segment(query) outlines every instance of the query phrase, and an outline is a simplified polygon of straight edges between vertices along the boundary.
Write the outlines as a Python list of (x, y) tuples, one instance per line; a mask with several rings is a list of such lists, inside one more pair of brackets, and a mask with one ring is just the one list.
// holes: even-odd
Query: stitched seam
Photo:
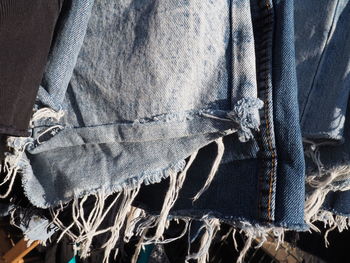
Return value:
[[(276, 162), (276, 154), (273, 148), (272, 143), (272, 136), (270, 130), (272, 128), (270, 125), (270, 118), (268, 113), (265, 115), (267, 116), (266, 121), (266, 131), (268, 139), (268, 143), (269, 149), (271, 153), (271, 163), (272, 167), (270, 172), (269, 175), (269, 187), (268, 208), (268, 220), (272, 222), (271, 215), (271, 207), (272, 197), (274, 178)], [(268, 105), (264, 108), (267, 110), (270, 105), (267, 96), (268, 93), (266, 93), (266, 105)], [(266, 0), (266, 6), (267, 10), (270, 10), (271, 6), (270, 5), (269, 0)], [(268, 80), (266, 75), (265, 80), (265, 84), (268, 88)]]
[[(258, 207), (259, 217), (266, 220), (266, 216), (268, 222), (272, 222), (271, 210), (272, 196), (273, 192), (274, 176), (276, 169), (276, 153), (273, 146), (271, 127), (271, 121), (269, 117), (269, 107), (271, 104), (269, 103), (268, 92), (269, 87), (268, 82), (268, 73), (271, 72), (271, 64), (269, 64), (270, 58), (267, 53), (268, 46), (271, 39), (271, 24), (273, 22), (270, 3), (267, 1), (261, 1), (265, 4), (259, 6), (263, 11), (261, 16), (257, 18), (256, 26), (260, 24), (260, 19), (264, 21), (261, 27), (257, 26), (257, 38), (260, 45), (256, 47), (258, 51), (258, 59), (260, 68), (257, 72), (259, 77), (263, 84), (259, 89), (266, 94), (262, 94), (264, 98), (264, 111), (262, 112), (264, 119), (265, 127), (266, 131), (261, 133), (258, 137), (258, 143), (262, 146), (262, 150), (266, 150), (271, 153), (268, 157), (262, 156), (263, 162), (271, 163), (271, 168), (270, 165), (260, 168), (258, 184), (260, 189)], [(265, 174), (264, 169), (269, 168), (268, 179), (268, 184), (269, 190), (267, 195), (268, 199), (267, 206), (263, 205), (263, 192), (265, 191), (263, 186), (266, 185), (265, 178)], [(262, 212), (265, 207), (267, 210), (267, 215), (262, 216)], [(267, 146), (263, 139), (266, 135), (267, 143)]]
[[(265, 115), (267, 116), (266, 121), (266, 133), (268, 141), (268, 146), (272, 156), (271, 157), (271, 166), (272, 164), (271, 170), (269, 173), (269, 189), (268, 208), (268, 220), (271, 221), (271, 205), (273, 186), (275, 169), (275, 165), (276, 157), (275, 152), (272, 145), (272, 138), (270, 130), (270, 121), (269, 116), (267, 111), (268, 109), (269, 104), (267, 96), (267, 92), (266, 94), (266, 100)], [(265, 82), (266, 86), (268, 85), (267, 80), (267, 78), (265, 78)]]

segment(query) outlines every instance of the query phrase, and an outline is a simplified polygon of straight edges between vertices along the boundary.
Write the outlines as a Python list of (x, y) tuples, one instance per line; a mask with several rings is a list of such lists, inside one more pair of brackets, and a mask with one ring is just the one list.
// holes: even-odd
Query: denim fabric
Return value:
[[(345, 216), (349, 216), (350, 208), (346, 201), (350, 198), (349, 161), (349, 155), (348, 144), (350, 140), (349, 133), (349, 119), (350, 63), (350, 31), (348, 26), (350, 19), (350, 4), (349, 0), (339, 1), (312, 1), (304, 2), (296, 0), (295, 19), (295, 29), (296, 57), (301, 125), (303, 138), (305, 142), (307, 184), (306, 191), (307, 197), (305, 215), (307, 221), (314, 221), (319, 220), (333, 228), (337, 227), (340, 232), (347, 226)], [(310, 12), (315, 12), (318, 16), (309, 16)]]
[[(258, 207), (259, 201), (258, 179), (259, 171), (259, 160), (256, 158), (258, 149), (257, 143), (252, 141), (245, 144), (241, 143), (232, 135), (224, 137), (225, 152), (216, 176), (210, 186), (197, 201), (192, 202), (192, 199), (204, 184), (213, 162), (217, 153), (217, 148), (214, 142), (200, 150), (194, 162), (188, 171), (186, 180), (180, 192), (180, 194), (170, 214), (174, 216), (191, 217), (199, 219), (208, 214), (217, 217), (226, 222), (237, 225), (241, 222), (249, 222), (253, 224), (266, 222), (260, 220)], [(162, 206), (164, 196), (169, 186), (169, 179), (161, 183), (142, 187), (138, 196), (135, 201), (135, 205), (145, 209), (152, 214), (158, 214)]]
[(327, 198), (324, 203), (322, 209), (332, 212), (333, 214), (348, 217), (350, 217), (350, 192), (348, 191), (338, 191), (334, 192), (330, 192), (327, 197)]
[[(347, 0), (336, 1), (328, 0), (320, 0), (304, 1), (296, 0), (295, 7), (296, 34), (295, 34), (297, 70), (298, 74), (300, 114), (303, 137), (310, 140), (335, 142), (343, 139), (343, 134), (345, 118), (345, 114), (349, 97), (350, 85), (349, 85), (350, 55), (350, 31), (348, 26), (349, 22), (349, 12), (350, 6)], [(310, 11), (317, 15), (310, 16)]]
[[(178, 191), (171, 192), (172, 175), (187, 171), (187, 178), (169, 215), (184, 219), (218, 219), (243, 229), (252, 225), (261, 230), (281, 228), (299, 230), (305, 230), (305, 191), (308, 199), (315, 193), (329, 194), (320, 210), (328, 210), (336, 214), (347, 215), (350, 184), (349, 173), (340, 176), (318, 192), (309, 184), (305, 190), (305, 183), (335, 174), (330, 170), (348, 166), (350, 153), (344, 142), (349, 141), (349, 122), (345, 121), (349, 95), (349, 29), (345, 25), (349, 18), (349, 3), (345, 1), (313, 1), (304, 5), (297, 0), (238, 1), (210, 0), (179, 1), (137, 0), (109, 1), (78, 0), (66, 2), (38, 97), (36, 116), (44, 116), (33, 121), (32, 138), (8, 140), (18, 154), (26, 147), (25, 157), (15, 158), (22, 171), (22, 183), (27, 197), (36, 207), (51, 208), (74, 199), (75, 205), (82, 196), (98, 193), (106, 197), (116, 192), (127, 193), (124, 200), (132, 201), (131, 194), (125, 190), (136, 189), (144, 183), (134, 204), (157, 216), (163, 211), (164, 201), (170, 193), (177, 197)], [(219, 167), (209, 187), (197, 201), (192, 198), (203, 187), (221, 152), (220, 139), (225, 147)], [(200, 151), (188, 171), (186, 165), (196, 151)], [(306, 173), (302, 139), (306, 142), (304, 146), (311, 159), (306, 158)], [(314, 6), (320, 16), (307, 19)], [(329, 78), (328, 66), (331, 62), (334, 73)], [(123, 206), (120, 213), (130, 213)]]
[(87, 25), (91, 12), (94, 0), (68, 0), (63, 2), (62, 11), (56, 26), (55, 38), (50, 49), (50, 53), (48, 59), (42, 82), (42, 86), (39, 87), (38, 99), (42, 104), (50, 107), (55, 110), (59, 110), (63, 108), (62, 104), (70, 78), (71, 78), (74, 66), (85, 35)]
[[(304, 165), (304, 155), (300, 132), (296, 76), (294, 61), (294, 51), (293, 36), (294, 32), (293, 7), (293, 1), (274, 1), (268, 6), (256, 6), (252, 0), (253, 16), (257, 26), (255, 30), (255, 37), (257, 61), (269, 61), (265, 63), (258, 63), (257, 70), (259, 74), (258, 83), (261, 99), (267, 96), (269, 99), (264, 101), (264, 105), (273, 105), (273, 111), (264, 108), (260, 113), (261, 119), (260, 131), (257, 137), (260, 142), (254, 141), (243, 143), (234, 138), (234, 134), (224, 137), (225, 152), (217, 174), (210, 187), (199, 200), (193, 203), (191, 199), (204, 183), (216, 153), (215, 143), (200, 150), (199, 154), (189, 170), (187, 178), (171, 214), (175, 216), (192, 216), (198, 218), (210, 214), (232, 224), (238, 225), (243, 222), (248, 222), (254, 224), (281, 226), (291, 229), (301, 230), (306, 228), (304, 221), (304, 186), (305, 182)], [(136, 200), (136, 205), (142, 207), (156, 215), (160, 209), (163, 201), (158, 194), (165, 195), (168, 186), (167, 181), (163, 183), (142, 188)], [(271, 147), (269, 140), (274, 140), (276, 147)], [(275, 31), (267, 36), (267, 29)], [(270, 130), (272, 122), (274, 129)]]
[[(120, 239), (119, 233), (125, 230), (125, 236), (141, 229), (156, 228), (155, 238), (145, 237), (146, 242), (165, 242), (162, 235), (170, 219), (182, 219), (191, 235), (191, 223), (198, 219), (205, 226), (198, 226), (196, 237), (204, 227), (206, 236), (212, 237), (222, 221), (245, 231), (248, 241), (258, 237), (264, 240), (270, 230), (281, 234), (286, 228), (301, 231), (313, 226), (313, 220), (324, 220), (330, 215), (349, 216), (350, 212), (347, 202), (350, 198), (350, 155), (347, 143), (350, 139), (349, 103), (349, 29), (346, 25), (350, 18), (349, 1), (311, 1), (303, 4), (298, 0), (224, 0), (164, 1), (152, 0), (92, 1), (80, 0), (66, 3), (37, 101), (32, 137), (8, 140), (15, 154), (7, 157), (9, 164), (14, 158), (22, 172), (22, 183), (27, 197), (36, 207), (60, 209), (58, 205), (73, 200), (73, 224), (84, 234), (72, 239), (81, 245), (84, 256), (88, 254), (92, 237), (99, 235), (96, 221), (103, 221), (96, 212), (89, 214), (87, 224), (84, 218), (84, 203), (90, 194), (96, 211), (102, 211), (112, 199), (118, 212), (112, 219), (111, 235), (105, 245), (105, 258)], [(209, 186), (197, 201), (193, 198), (202, 189), (203, 185)], [(52, 221), (69, 235), (71, 231), (59, 225), (56, 217)], [(148, 213), (141, 212), (132, 205), (145, 209)], [(310, 10), (319, 16), (309, 17)], [(25, 157), (20, 155), (26, 147)], [(209, 247), (209, 241), (202, 246)]]
[(184, 168), (184, 159), (195, 151), (221, 136), (236, 132), (239, 140), (244, 142), (252, 139), (259, 125), (259, 110), (264, 104), (258, 97), (255, 67), (255, 54), (250, 5), (239, 1), (191, 1), (105, 1), (95, 2), (76, 64), (67, 91), (64, 87), (70, 75), (75, 56), (68, 64), (61, 62), (66, 54), (75, 54), (84, 35), (85, 22), (88, 17), (88, 11), (80, 13), (80, 9), (89, 11), (90, 3), (82, 1), (72, 5), (62, 32), (57, 37), (43, 85), (49, 96), (39, 96), (42, 104), (64, 110), (66, 115), (60, 122), (40, 121), (35, 123), (33, 142), (28, 148), (27, 158), (31, 164), (23, 175), (23, 184), (28, 197), (36, 206), (47, 207), (102, 188), (108, 193), (136, 186), (143, 182), (154, 183), (167, 176), (171, 172), (177, 172)]
[(297, 79), (295, 68), (294, 30), (293, 1), (287, 1), (275, 0), (275, 22), (276, 20), (273, 56), (273, 83), (274, 121), (276, 138), (277, 160), (278, 158), (277, 175), (276, 210), (275, 217), (277, 221), (287, 225), (303, 225), (304, 223), (305, 173), (304, 152), (301, 137), (301, 128), (299, 124), (298, 92)]

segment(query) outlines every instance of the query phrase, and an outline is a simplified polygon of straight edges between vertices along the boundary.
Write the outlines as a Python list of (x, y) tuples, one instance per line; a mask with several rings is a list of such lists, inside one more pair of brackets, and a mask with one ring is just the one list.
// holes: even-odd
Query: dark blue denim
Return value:
[(275, 6), (275, 31), (273, 57), (273, 67), (274, 117), (278, 163), (277, 173), (276, 216), (276, 221), (282, 224), (303, 225), (305, 190), (304, 186), (305, 180), (305, 174), (304, 153), (301, 138), (301, 132), (299, 122), (298, 91), (295, 67), (294, 28), (294, 22), (293, 1), (286, 1), (278, 0), (274, 2)]

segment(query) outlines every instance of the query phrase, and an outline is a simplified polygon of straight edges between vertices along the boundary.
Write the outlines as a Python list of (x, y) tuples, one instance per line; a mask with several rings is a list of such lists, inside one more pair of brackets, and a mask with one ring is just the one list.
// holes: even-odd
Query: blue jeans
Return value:
[[(322, 211), (347, 215), (348, 182), (347, 173), (337, 168), (347, 165), (349, 155), (343, 142), (347, 139), (345, 116), (349, 87), (348, 27), (344, 26), (349, 16), (348, 1), (311, 1), (305, 4), (297, 0), (168, 1), (110, 1), (76, 0), (61, 21), (40, 90), (33, 120), (32, 136), (28, 138), (10, 139), (9, 144), (14, 150), (14, 156), (8, 155), (8, 163), (22, 170), (22, 183), (29, 201), (37, 207), (56, 209), (58, 205), (73, 200), (73, 207), (82, 207), (88, 194), (100, 201), (95, 209), (104, 209), (103, 200), (115, 193), (121, 206), (109, 244), (115, 244), (121, 225), (131, 223), (135, 212), (131, 206), (142, 207), (153, 216), (135, 216), (142, 227), (157, 225), (154, 241), (159, 239), (168, 219), (176, 217), (185, 221), (196, 219), (202, 221), (209, 236), (218, 228), (217, 219), (241, 228), (254, 238), (251, 229), (265, 237), (268, 230), (306, 230), (316, 220), (321, 220)], [(83, 234), (77, 238), (72, 238), (86, 248), (90, 240)], [(337, 73), (330, 78), (327, 71), (330, 62)], [(314, 7), (318, 15), (309, 20), (309, 13)], [(339, 42), (347, 43), (338, 50)], [(76, 218), (85, 217), (80, 211)]]

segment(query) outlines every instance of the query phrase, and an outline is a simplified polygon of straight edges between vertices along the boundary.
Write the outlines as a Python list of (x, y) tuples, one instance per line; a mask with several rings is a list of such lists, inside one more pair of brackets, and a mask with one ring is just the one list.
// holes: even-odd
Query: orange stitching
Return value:
[[(273, 175), (275, 171), (275, 159), (276, 157), (274, 149), (273, 151), (271, 135), (270, 131), (269, 116), (267, 112), (267, 108), (269, 105), (269, 103), (266, 103), (265, 110), (265, 115), (267, 116), (266, 120), (266, 124), (268, 141), (269, 150), (270, 150), (272, 155), (271, 158), (272, 167), (270, 172), (269, 175), (270, 179), (269, 186), (269, 191), (268, 210), (268, 218), (271, 222), (271, 205), (272, 193), (273, 179)], [(267, 82), (267, 78), (265, 78), (265, 84), (267, 87), (268, 83)], [(267, 93), (266, 94), (266, 102), (268, 102)]]
[[(270, 182), (269, 183), (269, 188), (268, 207), (268, 220), (271, 221), (271, 209), (272, 193), (273, 189), (274, 177), (276, 165), (276, 154), (273, 148), (272, 144), (272, 140), (270, 130), (270, 126), (269, 122), (270, 122), (269, 116), (270, 115), (266, 114), (267, 118), (266, 119), (267, 133), (269, 149), (272, 155), (271, 158), (272, 167), (270, 172), (269, 175)], [(267, 10), (271, 8), (269, 0), (266, 0), (266, 4)], [(266, 76), (265, 81), (266, 88), (268, 85), (268, 81)], [(268, 99), (268, 97), (267, 99), (268, 93), (266, 93), (267, 102), (268, 102), (267, 104), (269, 104)], [(266, 105), (265, 110), (267, 110), (267, 106), (269, 106), (270, 105)]]
[[(265, 90), (266, 94), (265, 95), (264, 108), (264, 112), (266, 119), (266, 131), (268, 142), (268, 146), (271, 153), (271, 161), (272, 165), (271, 170), (269, 174), (269, 188), (268, 205), (267, 210), (268, 208), (268, 220), (271, 221), (271, 207), (272, 195), (274, 179), (274, 175), (276, 167), (276, 154), (273, 148), (272, 144), (272, 140), (270, 130), (270, 121), (268, 111), (268, 106), (270, 105), (268, 99), (268, 92), (266, 92), (268, 86), (268, 82), (267, 75), (264, 80), (265, 84)], [(259, 210), (259, 214), (261, 213), (262, 191), (260, 191), (260, 201), (258, 205)], [(267, 9), (270, 9), (271, 7), (269, 0), (265, 0), (265, 5)], [(259, 176), (259, 184), (262, 185), (263, 181), (262, 176)]]

